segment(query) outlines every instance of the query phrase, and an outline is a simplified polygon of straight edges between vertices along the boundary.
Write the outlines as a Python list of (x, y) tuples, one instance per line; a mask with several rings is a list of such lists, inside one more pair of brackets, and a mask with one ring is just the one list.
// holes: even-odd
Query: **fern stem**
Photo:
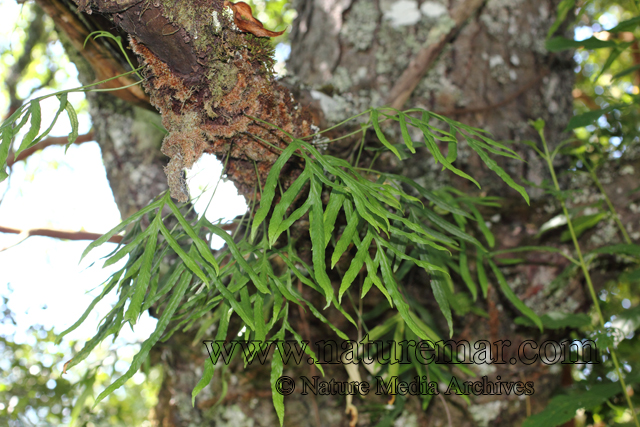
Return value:
[(603, 196), (613, 216), (614, 220), (618, 226), (627, 244), (633, 244), (627, 231), (620, 220), (616, 210), (604, 189), (602, 185), (595, 172), (594, 168), (590, 167), (583, 157), (579, 155), (579, 158), (585, 166), (589, 172), (592, 179), (596, 185)]
[[(601, 328), (605, 329), (604, 319), (594, 288), (588, 268), (584, 260), (583, 255), (564, 200), (558, 197), (565, 216), (575, 249), (579, 259), (581, 268), (585, 277), (590, 294), (598, 316), (599, 323)], [(634, 420), (636, 427), (640, 427), (640, 424), (629, 395), (627, 392), (627, 387), (622, 374), (616, 353), (612, 345), (609, 349), (622, 390)], [(544, 148), (545, 158), (554, 183), (555, 188), (557, 192), (561, 192), (552, 162), (552, 158), (549, 152), (543, 129), (538, 130)], [(598, 187), (602, 190), (601, 185)]]

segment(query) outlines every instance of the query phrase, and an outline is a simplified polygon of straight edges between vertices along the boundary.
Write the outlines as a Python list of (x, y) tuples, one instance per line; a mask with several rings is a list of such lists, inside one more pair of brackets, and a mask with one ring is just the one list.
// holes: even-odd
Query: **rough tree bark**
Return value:
[[(255, 134), (282, 148), (282, 135), (248, 118), (255, 115), (301, 137), (310, 134), (313, 116), (317, 125), (332, 124), (370, 107), (391, 103), (398, 107), (423, 107), (490, 131), (498, 141), (537, 139), (527, 120), (541, 117), (547, 121), (547, 136), (552, 145), (559, 142), (572, 110), (573, 66), (570, 55), (552, 55), (544, 50), (544, 37), (553, 20), (558, 0), (455, 0), (451, 1), (401, 0), (294, 0), (298, 15), (291, 34), (292, 49), (287, 84), (312, 113), (303, 114), (287, 89), (271, 79), (268, 41), (230, 29), (232, 18), (223, 12), (223, 1), (77, 1), (80, 14), (69, 0), (37, 1), (51, 17), (63, 10), (70, 15), (56, 21), (62, 34), (69, 34), (69, 18), (88, 32), (98, 27), (100, 11), (116, 23), (118, 31), (132, 35), (132, 49), (148, 67), (145, 88), (170, 133), (162, 145), (162, 152), (171, 158), (166, 170), (172, 195), (183, 201), (188, 195), (182, 172), (206, 152), (230, 159), (228, 175), (244, 195), (251, 196), (256, 189), (255, 161), (262, 184), (278, 153), (248, 135)], [(152, 359), (164, 366), (164, 380), (153, 419), (157, 426), (275, 426), (278, 421), (271, 404), (268, 366), (232, 371), (227, 397), (217, 405), (221, 390), (216, 380), (199, 395), (194, 409), (191, 405), (191, 391), (201, 375), (206, 353), (200, 344), (193, 345), (190, 334), (176, 333), (171, 340), (156, 347)], [(123, 217), (127, 217), (166, 187), (160, 152), (161, 137), (147, 124), (152, 114), (109, 95), (90, 95), (92, 117), (112, 188)], [(484, 195), (508, 195), (501, 210), (491, 211), (498, 249), (523, 245), (558, 206), (533, 189), (531, 209), (464, 147), (459, 148), (458, 165), (480, 181)], [(536, 413), (559, 384), (560, 378), (551, 368), (514, 366), (488, 376), (502, 375), (502, 380), (536, 380), (536, 393), (529, 401), (478, 395), (469, 406), (456, 396), (447, 399), (454, 426), (519, 425), (530, 405)], [(550, 309), (576, 311), (587, 305), (578, 279), (558, 291), (545, 289), (566, 264), (563, 257), (539, 255), (530, 257), (530, 264), (507, 271), (511, 286), (524, 301), (540, 314)], [(511, 323), (517, 312), (491, 287), (486, 304), (489, 320), (472, 314), (456, 319), (456, 339), (545, 339)], [(286, 398), (286, 426), (348, 425), (342, 398), (292, 395)], [(421, 152), (401, 164), (389, 153), (378, 158), (375, 167), (410, 176), (429, 189), (451, 184), (469, 193), (479, 192), (463, 181), (442, 172), (426, 152)], [(426, 413), (421, 410), (418, 399), (408, 399), (396, 425), (447, 425), (447, 411), (440, 400), (433, 401)], [(548, 175), (542, 164), (529, 150), (517, 148), (527, 163), (502, 160), (502, 165), (511, 175), (539, 183)], [(425, 289), (429, 278), (417, 273), (409, 276), (406, 284), (413, 296), (436, 314), (438, 309)], [(97, 78), (95, 59), (72, 56), (87, 81)], [(352, 140), (330, 146), (332, 154), (350, 155)], [(321, 325), (311, 324), (311, 341), (328, 337)], [(374, 417), (362, 410), (359, 425), (372, 425)], [(345, 370), (331, 369), (326, 376), (346, 379)], [(623, 218), (628, 225), (632, 214), (623, 206)], [(617, 172), (613, 171), (610, 185), (617, 186)], [(140, 93), (126, 95), (140, 103)], [(356, 407), (370, 403), (356, 400)], [(295, 177), (296, 166), (289, 172)]]

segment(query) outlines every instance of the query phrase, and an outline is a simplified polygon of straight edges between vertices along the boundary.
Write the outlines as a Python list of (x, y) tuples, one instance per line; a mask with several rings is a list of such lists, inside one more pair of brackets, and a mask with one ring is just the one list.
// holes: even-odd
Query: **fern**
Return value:
[[(263, 190), (261, 204), (249, 222), (244, 235), (233, 237), (203, 217), (194, 222), (186, 219), (183, 207), (175, 205), (167, 192), (88, 246), (82, 257), (126, 228), (133, 226), (120, 245), (107, 258), (104, 265), (110, 265), (128, 255), (127, 263), (105, 283), (103, 291), (79, 321), (60, 335), (60, 339), (78, 326), (97, 302), (116, 288), (119, 294), (118, 302), (105, 318), (98, 333), (67, 365), (67, 369), (81, 362), (99, 342), (109, 335), (117, 335), (126, 323), (135, 324), (141, 312), (153, 305), (160, 308), (157, 328), (143, 345), (130, 370), (101, 393), (96, 403), (131, 377), (152, 345), (159, 340), (167, 340), (178, 328), (188, 329), (209, 315), (208, 325), (221, 321), (219, 335), (224, 339), (230, 316), (237, 315), (245, 328), (247, 337), (264, 341), (283, 339), (286, 332), (299, 336), (287, 319), (290, 304), (302, 305), (343, 339), (348, 339), (347, 335), (328, 321), (323, 314), (292, 285), (297, 280), (325, 298), (325, 308), (333, 304), (353, 326), (358, 325), (341, 303), (363, 268), (367, 271), (361, 297), (374, 285), (388, 299), (389, 308), (397, 310), (398, 317), (391, 317), (397, 337), (437, 338), (429, 318), (415, 302), (405, 300), (400, 280), (412, 266), (418, 266), (432, 275), (432, 290), (452, 333), (453, 329), (451, 306), (454, 291), (450, 268), (462, 276), (473, 298), (477, 297), (476, 285), (467, 266), (467, 247), (476, 247), (480, 288), (486, 297), (487, 279), (481, 267), (484, 256), (494, 272), (498, 273), (487, 249), (467, 230), (470, 224), (477, 223), (489, 246), (493, 246), (493, 237), (483, 222), (476, 205), (497, 203), (492, 198), (471, 198), (450, 188), (428, 191), (407, 177), (356, 168), (343, 160), (323, 153), (312, 143), (285, 133), (292, 140), (271, 169)], [(473, 181), (470, 177), (454, 167), (458, 133), (485, 159), (484, 151), (514, 158), (515, 153), (485, 136), (481, 131), (424, 111), (413, 110), (389, 113), (389, 109), (370, 109), (368, 122), (360, 131), (373, 126), (384, 148), (401, 157), (413, 153), (418, 146), (425, 146), (444, 167)], [(295, 223), (305, 214), (309, 214), (312, 261), (311, 266), (300, 258), (288, 235)], [(281, 169), (291, 156), (299, 156), (306, 162), (303, 172), (274, 204)], [(327, 271), (335, 268), (350, 246), (358, 249), (344, 273), (336, 295)], [(384, 137), (380, 123), (387, 120), (400, 122), (403, 144), (394, 146)], [(498, 274), (500, 287), (515, 306), (539, 326), (539, 318), (519, 301)], [(211, 232), (225, 240), (226, 247), (214, 257), (203, 237)], [(203, 376), (193, 393), (193, 400), (213, 377), (213, 366), (207, 360)], [(422, 145), (410, 141), (408, 126), (417, 127), (425, 135)], [(282, 369), (282, 361), (275, 356), (272, 365), (272, 384)], [(276, 256), (289, 268), (275, 273), (270, 260)], [(160, 267), (166, 258), (181, 259), (163, 274)], [(346, 225), (337, 239), (333, 239), (340, 216), (346, 219)], [(449, 154), (445, 157), (439, 150), (436, 140), (449, 144)], [(451, 131), (442, 131), (428, 122), (435, 119), (447, 125)], [(274, 401), (280, 417), (283, 413), (283, 401), (274, 392)], [(321, 194), (326, 190), (330, 193), (328, 205), (323, 204)], [(140, 220), (148, 216), (148, 226), (143, 231)], [(326, 250), (331, 254), (331, 265), (325, 265)], [(435, 370), (434, 378), (445, 378), (443, 371)], [(518, 190), (518, 184), (502, 176), (508, 184)], [(163, 217), (163, 207), (167, 207), (172, 214)], [(176, 225), (170, 230), (165, 225), (169, 220)], [(415, 195), (404, 192), (405, 184)], [(452, 256), (459, 258), (459, 265), (452, 262)], [(378, 179), (367, 179), (363, 172)], [(298, 207), (292, 211), (294, 200)]]
[[(507, 298), (535, 324), (542, 326), (537, 316), (516, 298), (493, 263), (491, 254), (469, 229), (478, 228), (490, 248), (495, 242), (476, 206), (497, 204), (493, 198), (473, 198), (450, 188), (429, 191), (407, 177), (352, 166), (348, 161), (326, 154), (306, 139), (298, 139), (280, 129), (291, 141), (271, 169), (263, 189), (260, 205), (250, 220), (243, 219), (238, 228), (249, 230), (242, 236), (232, 236), (203, 217), (196, 221), (186, 220), (183, 206), (176, 206), (166, 192), (87, 247), (82, 257), (128, 227), (129, 231), (119, 246), (104, 260), (107, 267), (128, 256), (127, 263), (104, 284), (103, 290), (75, 324), (58, 336), (58, 340), (79, 326), (98, 302), (116, 289), (119, 300), (103, 320), (98, 333), (64, 366), (67, 370), (83, 361), (102, 340), (117, 335), (126, 323), (134, 325), (143, 311), (155, 305), (160, 316), (156, 328), (135, 357), (131, 368), (98, 396), (97, 403), (133, 376), (155, 342), (168, 339), (178, 328), (189, 329), (206, 317), (209, 325), (219, 322), (219, 334), (223, 340), (231, 316), (237, 314), (249, 337), (262, 341), (283, 339), (286, 333), (301, 337), (288, 321), (289, 304), (302, 305), (344, 340), (349, 337), (326, 319), (324, 315), (292, 285), (297, 280), (325, 299), (324, 309), (332, 304), (354, 327), (358, 325), (342, 304), (343, 296), (349, 292), (363, 268), (366, 272), (362, 289), (362, 299), (374, 285), (387, 299), (389, 308), (398, 311), (387, 331), (398, 338), (437, 339), (429, 317), (412, 301), (406, 301), (400, 279), (415, 265), (432, 275), (432, 292), (453, 335), (452, 307), (454, 288), (450, 271), (460, 274), (473, 299), (477, 297), (476, 284), (468, 268), (468, 248), (475, 248), (480, 288), (486, 297), (487, 279), (482, 260), (487, 260)], [(454, 166), (460, 136), (490, 168), (528, 201), (526, 193), (489, 157), (489, 153), (519, 159), (515, 152), (488, 137), (484, 132), (430, 112), (414, 109), (403, 112), (386, 108), (370, 109), (351, 120), (368, 113), (369, 119), (357, 132), (373, 128), (382, 146), (377, 151), (389, 150), (401, 160), (415, 153), (418, 147), (425, 147), (443, 167), (479, 186), (478, 182)], [(13, 145), (17, 155), (45, 138), (64, 110), (73, 128), (69, 135), (69, 145), (79, 136), (77, 114), (66, 98), (69, 92), (91, 90), (109, 80), (36, 98), (18, 109), (1, 127), (0, 161), (3, 180), (7, 155)], [(304, 215), (309, 215), (309, 234), (312, 247), (311, 266), (299, 257), (289, 235), (292, 228)], [(281, 169), (293, 155), (303, 159), (305, 169), (275, 203)], [(41, 133), (40, 100), (56, 96), (60, 105), (49, 127)], [(351, 246), (357, 249), (341, 279), (337, 295), (327, 271), (337, 269), (340, 259), (347, 256)], [(398, 122), (403, 144), (392, 144), (383, 131), (382, 122)], [(227, 243), (215, 257), (203, 236), (214, 233)], [(213, 366), (206, 363), (203, 377), (192, 394), (194, 399), (213, 377)], [(273, 356), (271, 384), (282, 370), (282, 361)], [(282, 272), (273, 271), (271, 259), (278, 258), (289, 268)], [(274, 403), (282, 423), (284, 403), (274, 392)], [(408, 127), (416, 128), (423, 136), (421, 143), (412, 141)], [(14, 138), (29, 121), (29, 128), (19, 144)], [(179, 258), (166, 273), (160, 266)], [(448, 155), (440, 153), (439, 143), (448, 144)], [(329, 193), (328, 205), (323, 204), (323, 190)], [(444, 373), (435, 368), (434, 378), (444, 378)], [(340, 217), (346, 219), (346, 227), (339, 226)], [(330, 265), (325, 264), (327, 250), (330, 255)], [(113, 36), (94, 32), (95, 37)], [(163, 217), (165, 206), (171, 213)], [(141, 229), (144, 216), (147, 228)]]
[[(48, 136), (63, 111), (66, 111), (71, 128), (68, 138), (67, 148), (77, 140), (79, 125), (76, 111), (72, 105), (67, 99), (68, 93), (79, 92), (97, 91), (104, 92), (121, 90), (141, 83), (140, 81), (123, 87), (104, 89), (97, 89), (96, 87), (109, 81), (114, 80), (133, 73), (137, 73), (138, 69), (95, 83), (71, 89), (61, 91), (35, 98), (19, 107), (13, 114), (0, 125), (1, 140), (0, 145), (0, 183), (8, 177), (6, 170), (8, 153), (13, 150), (15, 159), (23, 151), (34, 146)], [(40, 134), (41, 124), (41, 101), (54, 97), (60, 102), (58, 109), (51, 122), (45, 131)], [(30, 124), (29, 129), (18, 144), (16, 137), (27, 123), (28, 120)]]

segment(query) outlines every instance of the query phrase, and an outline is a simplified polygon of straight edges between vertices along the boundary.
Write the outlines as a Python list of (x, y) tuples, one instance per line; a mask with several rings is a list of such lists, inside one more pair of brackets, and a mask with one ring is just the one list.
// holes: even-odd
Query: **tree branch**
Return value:
[(466, 21), (478, 11), (484, 4), (486, 0), (467, 0), (460, 3), (451, 13), (451, 18), (455, 24), (448, 33), (440, 35), (437, 41), (424, 48), (415, 56), (391, 90), (386, 100), (385, 104), (397, 109), (401, 109), (428, 70), (446, 46), (462, 28)]
[[(125, 73), (130, 70), (121, 62), (125, 60), (118, 56), (118, 52), (101, 41), (91, 40), (84, 45), (85, 39), (94, 30), (112, 30), (100, 15), (96, 15), (90, 18), (85, 15), (80, 19), (79, 15), (70, 10), (65, 3), (59, 0), (36, 0), (37, 4), (52, 18), (58, 30), (64, 33), (74, 47), (89, 63), (96, 74), (96, 79), (100, 81)], [(138, 84), (129, 88), (110, 92), (115, 96), (140, 107), (156, 111), (150, 105), (148, 97)], [(126, 86), (136, 82), (130, 74), (108, 82), (100, 86), (104, 88), (116, 88)], [(88, 25), (94, 25), (94, 28), (89, 28)]]
[[(18, 242), (8, 247), (2, 248), (0, 250), (1, 252), (22, 242), (32, 236), (42, 236), (70, 240), (89, 240), (94, 241), (103, 236), (103, 234), (80, 231), (69, 231), (41, 228), (26, 230), (22, 230), (0, 226), (0, 232), (14, 234), (18, 234), (24, 236)], [(121, 243), (123, 236), (116, 235), (111, 237), (108, 241), (114, 243)]]
[[(21, 152), (18, 157), (14, 159), (14, 154), (10, 153), (7, 158), (7, 166), (10, 167), (16, 162), (23, 160), (40, 150), (53, 145), (66, 145), (68, 142), (68, 137), (64, 136), (58, 137), (50, 137), (43, 140), (37, 144)], [(79, 135), (73, 144), (81, 145), (80, 144), (94, 140), (94, 134), (91, 130), (88, 134)]]

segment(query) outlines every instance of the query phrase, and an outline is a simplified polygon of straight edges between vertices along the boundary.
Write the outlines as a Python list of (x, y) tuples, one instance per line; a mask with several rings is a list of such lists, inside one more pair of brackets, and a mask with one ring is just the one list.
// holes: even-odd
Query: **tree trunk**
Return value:
[[(319, 125), (334, 124), (371, 106), (423, 107), (491, 132), (496, 140), (524, 141), (538, 138), (527, 122), (541, 117), (547, 122), (546, 135), (552, 146), (568, 136), (561, 133), (572, 114), (573, 65), (570, 54), (554, 55), (544, 50), (544, 40), (560, 0), (517, 1), (333, 0), (295, 0), (298, 15), (291, 34), (292, 48), (287, 82), (308, 106)], [(125, 31), (136, 36), (135, 50), (161, 76), (162, 61), (184, 81), (199, 84), (199, 78), (212, 70), (223, 80), (219, 94), (211, 85), (207, 96), (217, 98), (213, 104), (204, 97), (187, 103), (186, 86), (172, 86), (173, 93), (161, 92), (163, 81), (147, 85), (153, 103), (164, 113), (164, 124), (171, 133), (162, 150), (173, 158), (168, 172), (173, 194), (181, 195), (181, 168), (188, 166), (204, 151), (232, 158), (232, 177), (248, 197), (255, 191), (256, 178), (251, 160), (259, 162), (260, 183), (265, 177), (276, 156), (243, 136), (248, 126), (236, 112), (249, 107), (254, 115), (269, 114), (266, 119), (302, 136), (310, 133), (311, 117), (296, 113), (288, 91), (268, 79), (255, 65), (231, 61), (228, 68), (201, 62), (203, 49), (188, 43), (198, 22), (170, 24), (151, 5), (133, 1), (131, 7), (109, 6), (115, 2), (97, 2)], [(191, 392), (200, 378), (207, 354), (201, 343), (192, 343), (192, 334), (179, 332), (155, 349), (151, 360), (164, 366), (164, 380), (153, 418), (157, 426), (273, 426), (279, 424), (270, 397), (269, 366), (217, 368), (213, 383), (201, 392), (192, 408)], [(166, 187), (166, 178), (161, 172), (160, 137), (141, 126), (151, 114), (107, 95), (90, 95), (89, 100), (110, 183), (123, 217), (130, 215)], [(358, 425), (375, 425), (380, 416), (394, 413), (396, 426), (447, 426), (449, 416), (456, 426), (518, 426), (527, 414), (541, 409), (562, 378), (551, 367), (518, 365), (487, 373), (474, 366), (480, 375), (501, 376), (503, 381), (535, 381), (536, 393), (526, 400), (501, 396), (472, 396), (469, 406), (456, 395), (434, 400), (425, 412), (417, 398), (398, 399), (387, 412), (367, 411), (367, 405), (385, 403), (387, 398), (376, 396), (353, 400), (360, 413)], [(488, 211), (498, 250), (530, 244), (532, 233), (556, 206), (535, 189), (530, 190), (531, 208), (465, 147), (461, 144), (456, 165), (480, 181), (482, 190), (446, 172), (423, 150), (401, 164), (388, 152), (376, 160), (375, 168), (409, 176), (430, 190), (450, 185), (468, 193), (504, 196), (503, 208)], [(586, 308), (580, 281), (556, 290), (547, 289), (549, 281), (566, 267), (565, 259), (552, 253), (530, 258), (533, 263), (505, 270), (512, 289), (540, 315), (551, 309), (571, 312)], [(485, 308), (490, 318), (469, 314), (455, 318), (455, 340), (545, 340), (553, 335), (532, 335), (532, 329), (517, 328), (512, 321), (518, 314), (491, 282)], [(341, 396), (303, 396), (297, 393), (285, 398), (286, 426), (334, 426), (350, 424)], [(501, 166), (512, 176), (539, 183), (549, 175), (541, 161), (521, 143), (514, 147), (526, 162), (500, 159)], [(159, 28), (174, 25), (176, 41), (172, 49), (157, 49), (158, 35), (132, 23), (132, 16), (161, 21)], [(417, 272), (407, 276), (406, 287), (430, 312), (439, 313), (430, 291), (424, 291), (429, 278)], [(300, 323), (308, 328), (311, 342), (328, 337), (327, 329), (300, 313)], [(198, 137), (208, 138), (212, 146), (187, 146), (178, 139), (195, 125)], [(328, 148), (334, 155), (350, 155), (353, 141), (345, 140)], [(221, 9), (222, 1), (193, 2), (201, 13)], [(326, 378), (346, 379), (344, 368), (326, 367)], [(286, 366), (284, 375), (319, 375), (307, 369)], [(230, 387), (222, 395), (219, 375), (225, 375)], [(177, 114), (176, 99), (181, 100), (188, 114)], [(251, 132), (267, 136), (271, 131), (252, 126)], [(281, 115), (271, 114), (274, 106), (284, 106)], [(88, 12), (88, 1), (78, 1), (80, 9)], [(237, 89), (238, 81), (255, 83)], [(343, 321), (330, 312), (330, 321)]]

